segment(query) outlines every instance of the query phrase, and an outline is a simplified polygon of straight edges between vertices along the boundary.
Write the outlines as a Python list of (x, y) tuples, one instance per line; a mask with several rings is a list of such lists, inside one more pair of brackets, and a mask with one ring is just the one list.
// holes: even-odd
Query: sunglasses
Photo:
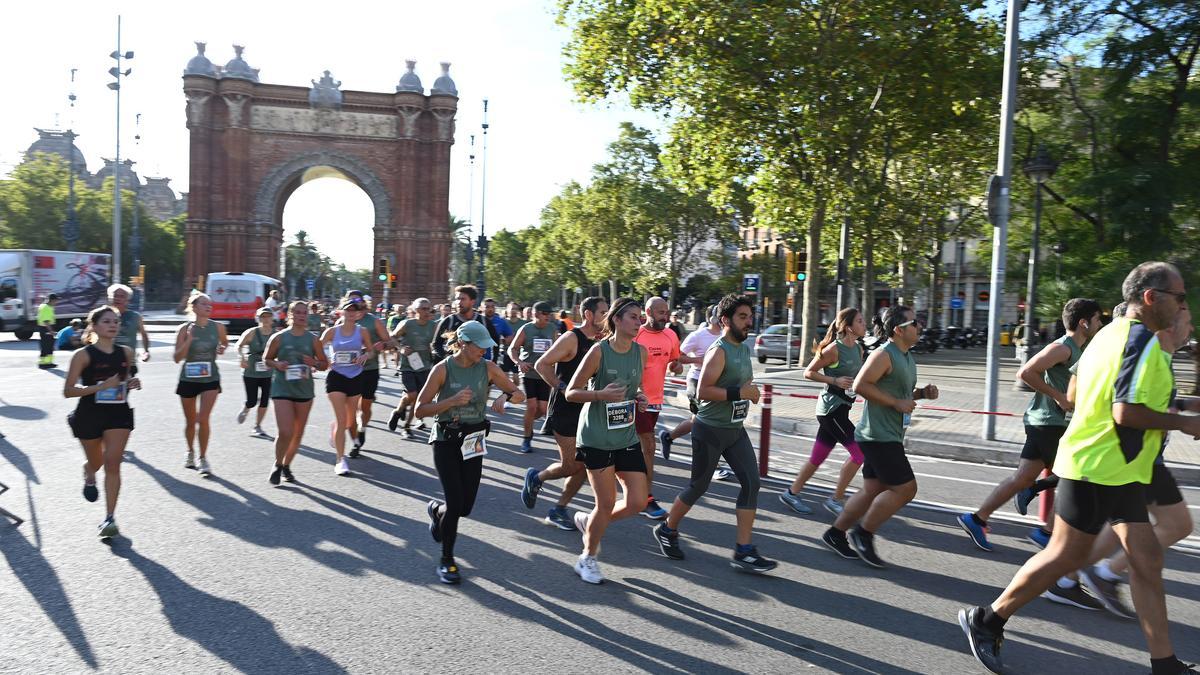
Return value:
[(1165, 289), (1153, 288), (1149, 290), (1169, 295), (1175, 298), (1178, 303), (1185, 303), (1187, 300), (1187, 296), (1186, 292), (1178, 292)]
[(923, 326), (924, 325), (922, 321), (915, 319), (909, 321), (901, 323), (897, 327), (903, 328), (915, 324), (919, 326)]

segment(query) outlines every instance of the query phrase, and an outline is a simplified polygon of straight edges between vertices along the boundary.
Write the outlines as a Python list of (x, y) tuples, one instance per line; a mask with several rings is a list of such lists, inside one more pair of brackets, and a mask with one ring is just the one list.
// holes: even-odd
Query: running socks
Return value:
[(1098, 574), (1107, 581), (1114, 582), (1118, 582), (1122, 581), (1122, 577), (1116, 573), (1112, 571), (1109, 565), (1109, 561), (1106, 559), (1097, 564), (1095, 568)]
[(971, 513), (970, 517), (978, 526), (987, 528), (987, 522), (981, 518), (975, 513)]
[(1157, 659), (1150, 659), (1152, 670), (1152, 675), (1175, 675), (1186, 672), (1187, 666), (1178, 660), (1176, 656), (1173, 654), (1168, 657)]
[(854, 529), (857, 534), (862, 538), (867, 541), (868, 541), (872, 538), (874, 533), (867, 530), (863, 528), (861, 524), (857, 524)]
[(738, 555), (742, 555), (752, 553), (756, 548), (751, 544), (735, 544), (735, 553)]

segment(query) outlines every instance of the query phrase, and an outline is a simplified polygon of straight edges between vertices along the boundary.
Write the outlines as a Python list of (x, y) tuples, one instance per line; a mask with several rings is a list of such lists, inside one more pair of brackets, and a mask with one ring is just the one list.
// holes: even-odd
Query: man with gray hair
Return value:
[(144, 347), (140, 359), (147, 362), (150, 358), (150, 341), (141, 314), (129, 308), (129, 303), (132, 298), (133, 292), (131, 288), (123, 284), (113, 284), (107, 288), (108, 304), (116, 310), (120, 317), (120, 329), (115, 340), (117, 345), (128, 347), (137, 354), (137, 341), (139, 333)]
[(990, 672), (1002, 672), (1000, 653), (1005, 622), (1017, 611), (1045, 591), (1061, 576), (1085, 566), (1103, 524), (1110, 523), (1130, 561), (1130, 591), (1149, 647), (1152, 675), (1197, 672), (1177, 659), (1170, 640), (1163, 582), (1163, 550), (1149, 522), (1146, 491), (1166, 431), (1177, 430), (1191, 437), (1200, 437), (1200, 416), (1171, 413), (1174, 381), (1170, 354), (1161, 347), (1155, 332), (1173, 327), (1188, 305), (1182, 276), (1172, 264), (1147, 261), (1130, 272), (1121, 288), (1128, 310), (1099, 332), (1077, 363), (1074, 414), (1060, 442), (1052, 471), (1059, 476), (1055, 521), (1049, 545), (1028, 560), (999, 597), (989, 605), (961, 609), (957, 617), (973, 654)]

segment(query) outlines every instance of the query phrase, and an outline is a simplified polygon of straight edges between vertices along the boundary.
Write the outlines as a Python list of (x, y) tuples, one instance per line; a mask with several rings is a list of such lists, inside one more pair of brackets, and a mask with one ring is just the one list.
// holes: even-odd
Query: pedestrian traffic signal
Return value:
[(378, 280), (385, 283), (389, 281), (389, 277), (391, 273), (390, 268), (390, 261), (386, 258), (381, 258), (378, 263), (377, 276)]

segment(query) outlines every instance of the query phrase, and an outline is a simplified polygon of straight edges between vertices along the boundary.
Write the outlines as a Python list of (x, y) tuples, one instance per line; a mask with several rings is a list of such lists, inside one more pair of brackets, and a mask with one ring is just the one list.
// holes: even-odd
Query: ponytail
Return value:
[(859, 313), (858, 309), (851, 307), (847, 307), (839, 311), (835, 320), (829, 327), (823, 339), (818, 342), (814, 341), (813, 351), (814, 355), (818, 355), (830, 344), (836, 339), (840, 339), (846, 332), (856, 319)]

